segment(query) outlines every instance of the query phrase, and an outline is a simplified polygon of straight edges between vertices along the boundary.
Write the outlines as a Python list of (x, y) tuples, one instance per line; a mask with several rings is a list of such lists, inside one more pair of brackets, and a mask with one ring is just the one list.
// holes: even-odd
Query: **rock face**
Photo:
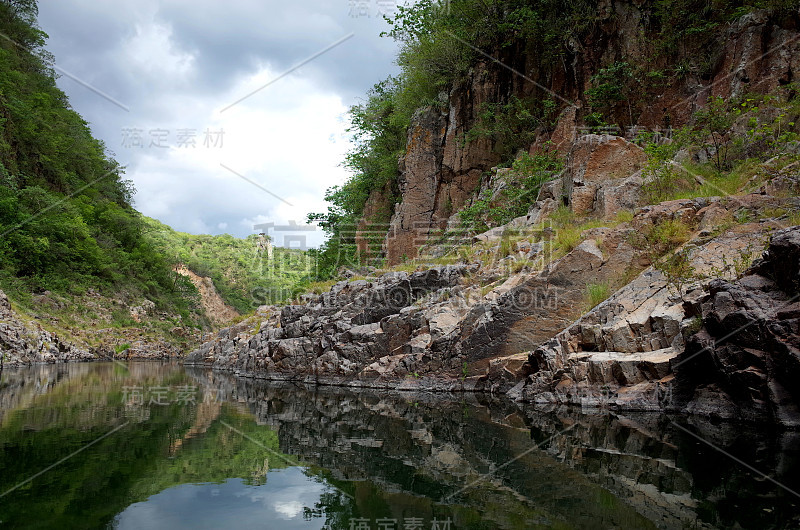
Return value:
[[(617, 407), (628, 409), (659, 410), (670, 406), (673, 377), (672, 364), (685, 348), (685, 336), (689, 334), (699, 311), (697, 301), (702, 292), (700, 283), (687, 286), (680, 292), (657, 270), (647, 269), (630, 283), (561, 332), (534, 349), (528, 360), (530, 375), (508, 392), (511, 397), (525, 401), (548, 402)], [(760, 243), (765, 237), (766, 227), (754, 224), (741, 226), (703, 244), (687, 248), (688, 258), (697, 275), (702, 276), (722, 267), (726, 259)], [(657, 212), (661, 217), (689, 216), (689, 212), (704, 211), (706, 199), (667, 202), (655, 211), (644, 210), (634, 221), (634, 225), (645, 223), (648, 216)], [(493, 382), (495, 391), (507, 390), (509, 382), (503, 379)]]
[(796, 28), (777, 25), (767, 10), (757, 10), (743, 16), (728, 28), (723, 58), (715, 77), (715, 82), (711, 84), (711, 92), (713, 96), (735, 97), (754, 92), (764, 93), (794, 80), (794, 73), (800, 69), (800, 44)]
[(465, 135), (473, 127), (484, 104), (500, 99), (508, 84), (501, 72), (487, 65), (478, 63), (469, 77), (451, 91), (445, 112), (430, 108), (421, 109), (414, 117), (409, 131), (405, 155), (400, 160), (399, 188), (402, 200), (395, 208), (384, 244), (387, 261), (391, 266), (407, 258), (415, 258), (431, 231), (446, 227), (449, 219), (466, 204), (481, 183), (482, 175), (500, 160), (493, 150), (493, 142), (486, 138), (463, 142)]
[(400, 164), (401, 174), (399, 185), (403, 201), (397, 208), (391, 222), (387, 236), (387, 259), (390, 264), (397, 264), (405, 258), (416, 258), (418, 247), (425, 242), (428, 233), (434, 226), (434, 215), (437, 205), (437, 198), (442, 172), (442, 150), (447, 125), (445, 117), (430, 107), (416, 114), (408, 134), (407, 152)]
[(642, 182), (639, 172), (647, 159), (643, 149), (622, 138), (615, 136), (590, 134), (578, 138), (567, 155), (566, 169), (562, 177), (561, 188), (565, 203), (570, 206), (574, 213), (581, 215), (596, 212), (601, 218), (612, 218), (619, 209), (632, 209), (639, 206), (639, 192)]
[(238, 312), (233, 308), (226, 304), (217, 291), (211, 279), (211, 278), (199, 276), (192, 271), (185, 267), (180, 267), (176, 272), (189, 278), (198, 290), (200, 294), (203, 307), (206, 314), (214, 324), (219, 325), (230, 321), (239, 316)]
[(702, 324), (700, 331), (689, 339), (686, 349), (675, 364), (679, 406), (692, 413), (747, 420), (767, 420), (794, 427), (800, 426), (800, 392), (797, 383), (800, 373), (800, 243), (800, 226), (775, 233), (765, 257), (758, 262), (740, 279), (733, 281), (716, 280), (709, 285), (707, 295), (700, 301)]
[(4, 356), (4, 363), (8, 365), (23, 364), (29, 364), (33, 362), (56, 362), (93, 360), (95, 356), (85, 350), (80, 349), (62, 340), (56, 335), (38, 327), (33, 329), (26, 326), (17, 318), (5, 293), (0, 290), (0, 355)]
[[(576, 244), (560, 243), (553, 224), (539, 223), (565, 202), (575, 208), (586, 197), (584, 212), (598, 218), (617, 214), (613, 202), (629, 211), (634, 199), (605, 200), (634, 180), (644, 161), (640, 148), (622, 139), (605, 135), (578, 138), (570, 152), (568, 166), (561, 177), (544, 185), (530, 214), (474, 237), (480, 243), (470, 265), (450, 265), (412, 272), (389, 272), (377, 279), (339, 282), (322, 296), (306, 297), (305, 304), (262, 309), (256, 319), (220, 331), (217, 338), (188, 355), (187, 362), (251, 377), (386, 389), (438, 391), (472, 391), (506, 395), (517, 401), (637, 410), (675, 410), (751, 419), (768, 416), (787, 424), (795, 422), (794, 397), (778, 372), (797, 373), (797, 307), (780, 308), (798, 291), (798, 228), (775, 235), (765, 261), (743, 279), (733, 283), (731, 265), (762, 248), (775, 222), (766, 213), (798, 208), (798, 201), (759, 194), (674, 200), (634, 209), (630, 222), (605, 222), (609, 226), (581, 229)], [(638, 240), (658, 226), (686, 231), (681, 251), (694, 275), (679, 281), (651, 267), (651, 252)], [(759, 320), (759, 335), (736, 349), (719, 339), (742, 323)], [(587, 291), (591, 285), (620, 288), (587, 313)], [(736, 225), (734, 217), (763, 220)], [(708, 283), (713, 278), (729, 277), (729, 283)], [(689, 360), (704, 364), (702, 369), (689, 369)], [(742, 398), (742, 385), (747, 385), (750, 402)], [(582, 197), (578, 189), (594, 189)], [(514, 241), (505, 233), (514, 229)]]
[(129, 343), (128, 348), (120, 352), (108, 347), (82, 348), (52, 332), (42, 329), (41, 325), (23, 322), (16, 314), (4, 292), (0, 290), (0, 355), (4, 356), (4, 365), (25, 365), (37, 363), (53, 363), (121, 359), (165, 359), (178, 357), (181, 353), (178, 349), (162, 341), (156, 343), (133, 340)]
[(367, 386), (388, 372), (395, 380), (417, 371), (428, 371), (419, 367), (433, 361), (424, 354), (429, 353), (431, 344), (449, 334), (460, 319), (462, 298), (456, 295), (465, 288), (460, 284), (462, 276), (475, 269), (465, 266), (445, 266), (415, 273), (395, 272), (386, 274), (373, 282), (363, 280), (337, 283), (331, 290), (306, 304), (285, 306), (279, 312), (266, 309), (259, 315), (264, 319), (255, 334), (250, 324), (244, 323), (222, 330), (216, 340), (205, 344), (187, 357), (188, 364), (206, 364), (244, 374), (283, 378), (323, 378), (327, 380), (362, 381)]
[[(542, 97), (537, 85), (561, 96), (563, 105), (555, 126), (538, 130), (537, 140), (530, 147), (530, 153), (551, 150), (574, 161), (562, 188), (576, 212), (596, 212), (609, 218), (619, 209), (636, 206), (641, 180), (631, 169), (641, 167), (643, 153), (620, 137), (583, 136), (583, 118), (590, 108), (584, 93), (599, 70), (622, 57), (650, 72), (654, 65), (646, 62), (653, 52), (647, 46), (649, 32), (658, 31), (650, 23), (647, 3), (628, 1), (598, 3), (596, 15), (597, 30), (588, 34), (583, 42), (571, 41), (561, 68), (541, 68), (536, 57), (529, 54), (523, 41), (497, 53), (504, 67), (491, 62), (476, 64), (468, 76), (448, 94), (440, 110), (426, 109), (414, 118), (400, 170), (400, 203), (387, 206), (394, 212), (383, 248), (390, 265), (398, 264), (404, 256), (412, 259), (433, 230), (446, 228), (448, 221), (486, 182), (486, 175), (500, 161), (490, 137), (464, 142), (465, 134), (475, 126), (485, 103), (506, 105), (510, 98)], [(617, 122), (651, 131), (685, 125), (696, 110), (706, 106), (709, 96), (735, 97), (750, 93), (764, 93), (792, 82), (800, 67), (799, 14), (777, 17), (756, 9), (717, 31), (719, 45), (708, 73), (691, 72), (641, 99), (631, 110), (624, 101), (619, 104)], [(383, 193), (375, 193), (365, 211), (365, 219), (376, 209), (387, 210)], [(695, 61), (690, 49), (672, 65), (662, 64), (658, 68), (670, 68), (682, 60)], [(526, 73), (525, 77), (516, 75), (505, 67)], [(615, 175), (614, 167), (626, 169)], [(630, 130), (619, 132), (631, 138)], [(604, 152), (613, 149), (613, 157)]]

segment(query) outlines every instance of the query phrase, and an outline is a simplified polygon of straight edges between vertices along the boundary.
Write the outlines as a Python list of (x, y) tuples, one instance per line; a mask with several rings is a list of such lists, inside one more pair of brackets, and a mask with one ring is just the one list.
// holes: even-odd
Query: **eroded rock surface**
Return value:
[(707, 294), (700, 300), (702, 328), (689, 339), (685, 350), (675, 363), (679, 406), (692, 413), (726, 418), (771, 421), (794, 427), (800, 426), (800, 393), (797, 383), (800, 379), (800, 255), (800, 228), (796, 227), (775, 233), (765, 256), (736, 281), (715, 280), (709, 285)]

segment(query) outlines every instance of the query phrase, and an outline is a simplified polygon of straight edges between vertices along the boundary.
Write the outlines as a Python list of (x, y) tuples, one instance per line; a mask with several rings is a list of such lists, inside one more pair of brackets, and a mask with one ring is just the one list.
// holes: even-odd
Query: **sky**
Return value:
[[(349, 148), (347, 108), (362, 101), (370, 87), (398, 70), (395, 64), (396, 42), (378, 35), (389, 27), (381, 15), (394, 13), (398, 2), (381, 0), (39, 0), (39, 26), (50, 36), (46, 48), (55, 56), (59, 87), (68, 95), (72, 107), (88, 121), (94, 134), (126, 169), (125, 177), (135, 182), (135, 208), (179, 230), (190, 233), (231, 234), (240, 238), (260, 231), (253, 227), (267, 223), (283, 226), (305, 223), (307, 213), (326, 211), (325, 189), (344, 182), (349, 174), (340, 164)], [(304, 233), (308, 246), (318, 246), (325, 237), (320, 230)], [(289, 233), (269, 231), (279, 246)]]

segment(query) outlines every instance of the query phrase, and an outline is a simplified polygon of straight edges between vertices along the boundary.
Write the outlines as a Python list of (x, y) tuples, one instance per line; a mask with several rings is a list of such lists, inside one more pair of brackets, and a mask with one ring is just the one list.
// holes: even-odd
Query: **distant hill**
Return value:
[(163, 337), (173, 340), (177, 329), (184, 329), (176, 337), (179, 342), (187, 339), (186, 329), (206, 328), (218, 319), (207, 317), (199, 291), (188, 276), (178, 273), (183, 265), (197, 275), (210, 278), (224, 302), (243, 314), (262, 304), (281, 301), (291, 296), (293, 285), (307, 275), (306, 253), (295, 250), (274, 249), (272, 260), (257, 248), (256, 236), (241, 240), (230, 236), (197, 236), (180, 233), (137, 212), (132, 205), (133, 183), (124, 177), (125, 169), (110, 155), (103, 142), (93, 137), (89, 125), (70, 105), (67, 96), (57, 87), (53, 57), (44, 49), (47, 36), (37, 25), (38, 6), (34, 0), (0, 1), (0, 284), (20, 314), (64, 335), (93, 346), (92, 330), (105, 329), (129, 330), (110, 341), (123, 349), (133, 339)]
[(217, 290), (224, 301), (241, 313), (249, 312), (260, 305), (281, 302), (292, 297), (295, 286), (310, 276), (313, 266), (310, 255), (300, 250), (275, 247), (270, 258), (265, 249), (259, 249), (257, 235), (251, 235), (244, 239), (236, 238), (227, 234), (214, 236), (208, 235), (195, 235), (179, 232), (154, 219), (144, 218), (147, 237), (154, 243), (160, 254), (166, 256), (170, 262), (184, 265), (195, 274), (211, 278)]

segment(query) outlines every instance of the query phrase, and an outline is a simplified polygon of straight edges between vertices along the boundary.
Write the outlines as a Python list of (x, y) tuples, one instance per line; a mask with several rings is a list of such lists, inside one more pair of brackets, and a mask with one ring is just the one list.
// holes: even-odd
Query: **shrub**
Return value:
[(651, 263), (655, 264), (661, 257), (675, 249), (688, 240), (691, 234), (690, 228), (685, 224), (678, 220), (667, 219), (650, 227), (642, 232), (635, 232), (630, 237), (630, 242), (634, 248), (644, 251)]
[(610, 297), (611, 291), (609, 284), (604, 282), (599, 283), (590, 283), (586, 285), (585, 296), (588, 307), (592, 308), (598, 305)]
[(689, 284), (698, 279), (698, 277), (693, 268), (690, 262), (689, 256), (687, 250), (682, 250), (668, 255), (659, 259), (654, 262), (654, 267), (664, 275), (668, 286), (673, 289), (682, 297), (684, 288)]
[(472, 204), (459, 212), (459, 219), (463, 229), (481, 232), (491, 227), (503, 225), (518, 217), (525, 215), (536, 200), (542, 185), (548, 181), (553, 179), (563, 166), (563, 161), (555, 155), (550, 153), (540, 154), (532, 156), (524, 152), (513, 164), (510, 171), (502, 177), (505, 181), (505, 186), (498, 195), (494, 197), (482, 196), (475, 199)]

